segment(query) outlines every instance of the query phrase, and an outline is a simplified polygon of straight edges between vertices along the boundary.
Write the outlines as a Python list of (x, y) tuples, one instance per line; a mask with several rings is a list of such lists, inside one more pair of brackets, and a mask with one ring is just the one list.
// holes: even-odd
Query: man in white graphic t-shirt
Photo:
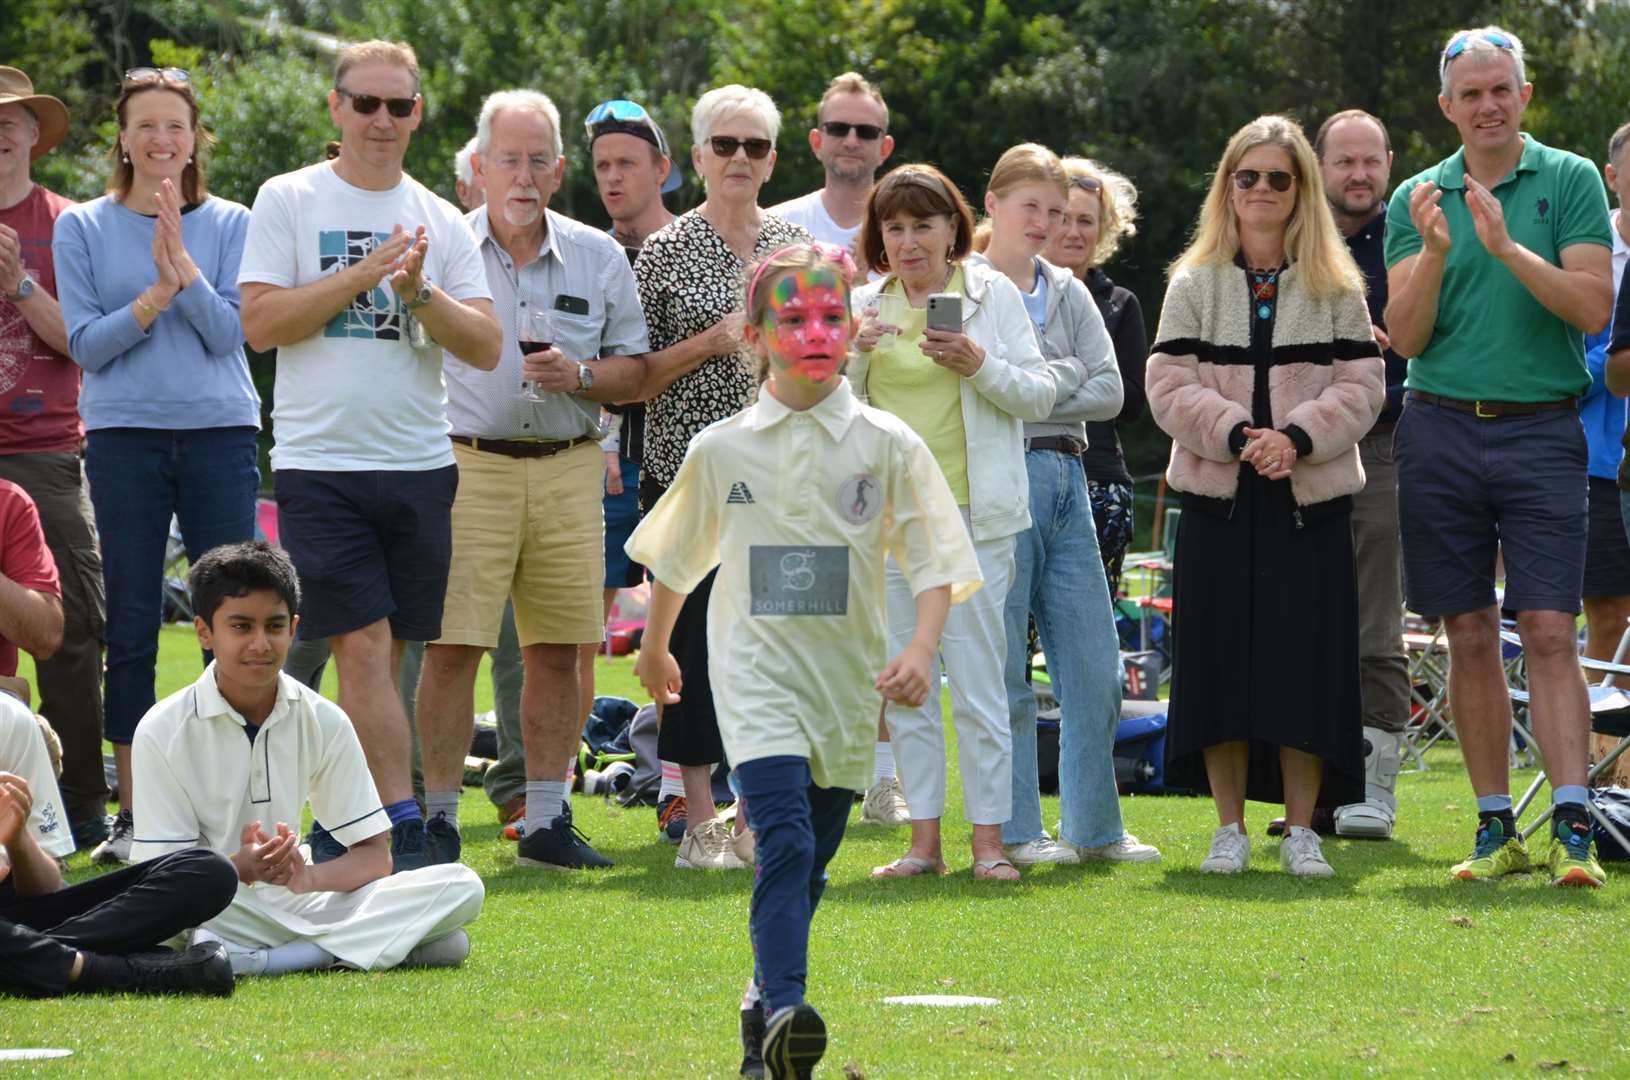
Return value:
[[(426, 864), (426, 828), (411, 789), (410, 732), (394, 677), (406, 642), (438, 639), (451, 555), (451, 509), (458, 480), (445, 408), (442, 353), (484, 371), (496, 367), (502, 340), (480, 254), (460, 212), (401, 170), (408, 143), (423, 117), (417, 58), (408, 45), (372, 40), (342, 50), (327, 105), (342, 138), (338, 158), (267, 180), (254, 203), (239, 279), (246, 340), (257, 350), (277, 349), (272, 455), (282, 540), (307, 586), (299, 630), (301, 639), (328, 638), (338, 667), (339, 703), (354, 725), (392, 825), (391, 851), (398, 871)], [(317, 862), (344, 852), (315, 827), (311, 846)]]

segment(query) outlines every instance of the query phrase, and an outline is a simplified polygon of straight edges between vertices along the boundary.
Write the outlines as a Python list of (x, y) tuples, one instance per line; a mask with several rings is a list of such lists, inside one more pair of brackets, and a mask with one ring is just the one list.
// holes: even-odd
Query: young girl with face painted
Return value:
[[(825, 1024), (804, 998), (810, 920), (857, 791), (871, 782), (876, 717), (881, 699), (919, 706), (932, 691), (928, 674), (949, 606), (973, 593), (982, 582), (976, 558), (949, 487), (924, 442), (901, 420), (858, 402), (842, 372), (856, 327), (849, 308), (850, 260), (837, 248), (799, 243), (769, 254), (748, 279), (744, 339), (759, 359), (764, 380), (755, 404), (705, 429), (692, 443), (674, 482), (630, 538), (626, 551), (651, 569), (655, 582), (636, 674), (658, 703), (675, 704), (685, 692), (668, 640), (683, 598), (717, 565), (708, 619), (709, 668), (721, 734), (757, 837), (757, 866), (749, 918), (756, 965), (741, 1006), (745, 1068), (762, 1056), (767, 1076), (806, 1076), (825, 1050)], [(889, 660), (883, 568), (891, 555), (910, 581), (916, 601), (916, 632), (907, 646)]]

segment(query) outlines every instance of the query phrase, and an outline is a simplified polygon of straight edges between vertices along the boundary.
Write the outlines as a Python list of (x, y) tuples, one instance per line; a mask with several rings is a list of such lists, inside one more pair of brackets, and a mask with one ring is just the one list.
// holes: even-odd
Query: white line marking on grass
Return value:
[(1002, 1004), (999, 999), (977, 996), (933, 994), (886, 997), (882, 999), (885, 1004), (945, 1007), (993, 1006)]
[(72, 1049), (28, 1048), (6, 1049), (0, 1047), (0, 1061), (31, 1060), (47, 1059), (67, 1057), (73, 1054)]

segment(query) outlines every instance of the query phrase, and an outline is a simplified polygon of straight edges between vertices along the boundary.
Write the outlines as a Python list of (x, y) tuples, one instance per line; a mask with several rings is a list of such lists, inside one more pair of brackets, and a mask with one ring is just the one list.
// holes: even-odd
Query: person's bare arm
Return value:
[(1555, 265), (1513, 240), (1507, 230), (1500, 202), (1485, 187), (1467, 175), (1467, 203), (1479, 239), (1492, 256), (1498, 259), (1549, 312), (1588, 335), (1604, 330), (1612, 315), (1611, 248), (1589, 243), (1571, 245), (1560, 252), (1560, 266)]
[(741, 330), (744, 319), (741, 313), (732, 313), (708, 329), (674, 344), (666, 349), (646, 355), (646, 370), (636, 396), (611, 400), (622, 402), (650, 400), (663, 392), (684, 375), (696, 369), (709, 357), (735, 352), (742, 345)]
[[(59, 890), (62, 886), (61, 872), (56, 860), (40, 849), (27, 825), (32, 805), (32, 794), (25, 779), (14, 774), (0, 771), (0, 861), (10, 861), (9, 875), (19, 897), (41, 896)], [(7, 875), (0, 871), (0, 881)]]
[(1411, 222), (1422, 239), (1422, 248), (1418, 253), (1398, 262), (1388, 272), (1388, 303), (1385, 310), (1385, 319), (1392, 347), (1399, 355), (1410, 358), (1418, 356), (1429, 344), (1436, 321), (1444, 269), (1451, 242), (1447, 220), (1439, 204), (1443, 193), (1430, 181), (1420, 183), (1409, 194), (1409, 213)]
[[(37, 282), (27, 300), (11, 301), (30, 328), (47, 346), (66, 356), (68, 351), (67, 334), (59, 302)], [(0, 225), (0, 292), (9, 297), (17, 292), (27, 271), (21, 261), (21, 243), (18, 234), (8, 226)]]
[(393, 867), (388, 832), (381, 832), (350, 846), (345, 855), (321, 864), (308, 864), (297, 855), (298, 866), (286, 886), (293, 892), (304, 893), (325, 891), (349, 892), (390, 875)]
[(544, 391), (569, 394), (601, 404), (636, 400), (646, 379), (647, 359), (646, 355), (610, 356), (584, 361), (592, 368), (593, 385), (587, 389), (580, 389), (580, 374), (577, 360), (567, 357), (556, 347), (523, 358), (523, 376)]
[(245, 282), (241, 287), (240, 311), (246, 341), (252, 349), (262, 352), (303, 340), (320, 331), (327, 322), (349, 306), (357, 295), (380, 284), (411, 245), (413, 238), (399, 227), (387, 240), (380, 244), (365, 258), (341, 270), (303, 286), (284, 287), (258, 282)]
[(0, 573), (0, 635), (38, 659), (47, 659), (54, 654), (62, 644), (64, 617), (60, 598), (23, 586)]

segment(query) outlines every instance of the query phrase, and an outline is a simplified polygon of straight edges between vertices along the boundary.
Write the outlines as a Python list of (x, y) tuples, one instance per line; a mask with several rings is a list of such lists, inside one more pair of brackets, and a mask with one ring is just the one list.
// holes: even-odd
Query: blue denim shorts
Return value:
[(1567, 408), (1489, 420), (1409, 396), (1394, 435), (1406, 605), (1418, 614), (1440, 616), (1479, 610), (1493, 604), (1497, 553), (1504, 556), (1505, 609), (1580, 612), (1588, 529), (1586, 437), (1576, 411)]

